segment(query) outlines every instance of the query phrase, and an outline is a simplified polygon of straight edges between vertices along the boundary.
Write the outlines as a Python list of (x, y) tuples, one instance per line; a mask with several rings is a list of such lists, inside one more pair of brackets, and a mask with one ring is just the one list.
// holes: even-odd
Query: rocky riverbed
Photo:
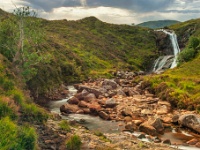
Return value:
[[(200, 139), (198, 135), (200, 132), (200, 122), (199, 124), (200, 116), (193, 111), (179, 110), (176, 109), (168, 102), (158, 98), (154, 94), (149, 93), (148, 88), (144, 88), (142, 82), (138, 78), (137, 74), (144, 74), (141, 72), (136, 74), (131, 72), (118, 72), (115, 79), (99, 79), (94, 81), (86, 82), (80, 84), (76, 84), (75, 87), (78, 91), (75, 95), (68, 100), (66, 104), (63, 105), (59, 108), (63, 115), (68, 115), (72, 113), (81, 114), (86, 114), (98, 116), (105, 120), (123, 121), (125, 124), (123, 131), (127, 131), (127, 133), (121, 132), (122, 137), (128, 137), (129, 134), (132, 138), (129, 139), (141, 138), (145, 138), (155, 143), (164, 143), (176, 145), (181, 145), (190, 146), (198, 148), (200, 147)], [(182, 132), (182, 127), (194, 131), (192, 135), (187, 133)], [(181, 139), (180, 141), (171, 140), (170, 135), (174, 135)], [(112, 138), (111, 134), (106, 135), (109, 139), (113, 139)], [(139, 132), (137, 136), (128, 133), (134, 133)], [(119, 137), (119, 135), (115, 135), (112, 137)], [(133, 141), (133, 143), (128, 145), (135, 145)], [(117, 141), (123, 141), (122, 139)], [(97, 146), (99, 144), (93, 144)], [(132, 147), (130, 146), (128, 149)]]

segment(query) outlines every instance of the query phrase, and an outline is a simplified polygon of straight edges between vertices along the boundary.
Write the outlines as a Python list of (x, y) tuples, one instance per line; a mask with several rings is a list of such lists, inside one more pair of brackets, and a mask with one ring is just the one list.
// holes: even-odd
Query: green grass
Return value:
[(24, 150), (22, 149), (34, 150), (36, 149), (37, 135), (35, 129), (31, 127), (27, 126), (17, 126), (15, 122), (12, 121), (7, 117), (0, 120), (0, 135), (1, 133), (0, 140), (0, 149), (5, 149), (5, 150), (9, 149), (13, 150), (17, 149)]
[(70, 125), (69, 125), (68, 121), (64, 120), (62, 120), (59, 124), (60, 128), (63, 130), (68, 132), (71, 131)]
[(82, 142), (81, 144), (81, 139), (78, 135), (74, 135), (68, 140), (67, 140), (66, 144), (66, 148), (70, 150), (80, 150), (80, 149)]
[(175, 107), (193, 109), (199, 109), (200, 97), (199, 90), (200, 92), (200, 87), (199, 82), (200, 84), (200, 77), (199, 79), (200, 73), (200, 63), (199, 65), (200, 60), (200, 56), (199, 54), (196, 58), (186, 63), (181, 64), (180, 66), (174, 69), (171, 69), (165, 72), (164, 74), (152, 76), (146, 78), (146, 84), (150, 84), (156, 94), (164, 100), (167, 100), (171, 102), (174, 106)]

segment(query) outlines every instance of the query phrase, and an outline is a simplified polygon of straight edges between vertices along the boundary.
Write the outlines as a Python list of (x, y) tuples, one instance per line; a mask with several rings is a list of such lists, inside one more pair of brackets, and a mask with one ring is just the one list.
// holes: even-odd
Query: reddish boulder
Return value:
[(105, 113), (107, 112), (101, 111), (100, 110), (99, 115), (100, 117), (105, 120), (109, 120), (110, 116), (109, 118), (109, 114)]
[(60, 107), (60, 111), (68, 114), (71, 113), (75, 113), (79, 110), (80, 110), (78, 106), (77, 105), (65, 104)]
[(70, 98), (67, 102), (70, 104), (76, 104), (76, 106), (79, 102), (78, 98), (74, 97)]
[(84, 97), (84, 101), (89, 102), (94, 101), (92, 100), (96, 100), (96, 98), (95, 94), (91, 93), (90, 93)]
[(149, 122), (146, 122), (142, 123), (139, 127), (139, 131), (143, 132), (149, 135), (156, 136), (157, 134), (156, 129), (152, 126), (147, 123)]
[(80, 101), (78, 104), (79, 107), (87, 108), (89, 104), (90, 103), (88, 103), (84, 101)]

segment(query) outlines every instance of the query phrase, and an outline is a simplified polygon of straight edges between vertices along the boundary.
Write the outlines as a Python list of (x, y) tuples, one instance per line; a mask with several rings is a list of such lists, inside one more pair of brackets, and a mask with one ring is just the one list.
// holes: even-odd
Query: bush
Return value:
[(18, 137), (20, 141), (19, 144), (21, 148), (28, 150), (34, 150), (36, 146), (37, 136), (35, 129), (31, 127), (25, 126), (23, 126), (23, 128), (22, 126), (18, 132)]
[(180, 63), (187, 62), (191, 60), (195, 57), (195, 50), (191, 48), (187, 48), (183, 50), (178, 57), (178, 62)]
[(69, 124), (66, 120), (62, 120), (59, 125), (62, 130), (64, 130), (68, 132), (71, 130)]
[(45, 113), (45, 110), (36, 105), (32, 103), (33, 104), (23, 104), (22, 107), (22, 115), (21, 117), (23, 121), (35, 122), (42, 123), (44, 122), (48, 119), (48, 115), (46, 111)]
[(12, 121), (7, 117), (0, 120), (0, 142), (0, 149), (3, 150), (34, 150), (36, 146), (36, 141), (37, 137), (34, 128), (29, 127), (25, 126), (19, 127), (15, 124), (16, 123)]
[(80, 137), (77, 135), (72, 136), (67, 142), (66, 145), (67, 149), (72, 150), (80, 150), (81, 144), (82, 144), (81, 141)]
[(17, 137), (17, 128), (16, 124), (15, 124), (7, 117), (0, 120), (0, 147), (1, 150), (15, 149), (13, 148), (17, 147), (17, 141), (16, 143)]
[(1, 98), (0, 99), (0, 119), (4, 117), (8, 116), (13, 119), (16, 119), (17, 117), (16, 112), (17, 114), (16, 109), (18, 109), (14, 106), (16, 105), (13, 105), (12, 101), (8, 98), (9, 99), (3, 98), (5, 99)]

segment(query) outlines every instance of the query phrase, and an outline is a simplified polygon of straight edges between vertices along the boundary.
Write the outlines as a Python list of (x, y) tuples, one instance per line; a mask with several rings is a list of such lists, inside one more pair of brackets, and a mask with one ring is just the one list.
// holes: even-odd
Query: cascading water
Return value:
[(177, 59), (179, 52), (180, 54), (180, 49), (177, 41), (177, 37), (175, 33), (176, 32), (170, 32), (163, 29), (159, 29), (161, 30), (157, 30), (155, 31), (160, 31), (165, 33), (166, 34), (170, 36), (171, 44), (172, 42), (173, 53), (174, 55), (161, 56), (156, 60), (154, 65), (153, 72), (159, 72), (165, 69), (169, 68), (173, 68), (177, 66)]

